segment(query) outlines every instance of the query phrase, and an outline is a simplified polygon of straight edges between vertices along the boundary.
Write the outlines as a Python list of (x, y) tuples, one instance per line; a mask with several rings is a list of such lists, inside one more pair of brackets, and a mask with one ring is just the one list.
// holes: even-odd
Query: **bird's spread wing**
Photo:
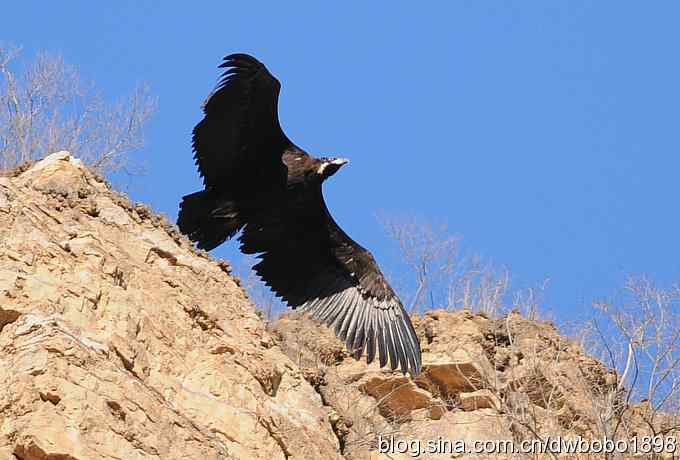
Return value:
[(418, 374), (421, 368), (421, 353), (419, 341), (409, 318), (400, 301), (387, 282), (371, 254), (346, 235), (330, 216), (319, 190), (318, 194), (304, 203), (297, 203), (279, 212), (269, 213), (249, 222), (240, 238), (243, 253), (258, 254), (261, 260), (254, 268), (257, 274), (292, 307), (308, 313), (314, 318), (329, 325), (357, 359), (366, 350), (368, 364), (373, 361), (377, 353), (381, 367), (389, 362), (393, 370), (400, 366), (403, 373)]
[(281, 160), (282, 153), (291, 143), (281, 129), (278, 117), (278, 100), (280, 83), (257, 59), (245, 54), (233, 54), (226, 57), (220, 67), (228, 69), (223, 73), (220, 83), (204, 104), (204, 119), (195, 126), (193, 133), (194, 158), (207, 189), (214, 188), (225, 190), (226, 186), (235, 189), (244, 184), (261, 183), (272, 178), (285, 181), (285, 167)]

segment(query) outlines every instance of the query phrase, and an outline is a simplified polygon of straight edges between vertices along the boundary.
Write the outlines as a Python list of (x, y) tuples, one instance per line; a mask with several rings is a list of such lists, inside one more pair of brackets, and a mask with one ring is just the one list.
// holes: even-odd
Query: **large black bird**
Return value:
[(403, 373), (418, 374), (421, 368), (421, 354), (419, 341), (407, 314), (370, 253), (350, 238), (332, 218), (322, 196), (322, 183), (349, 161), (342, 158), (314, 158), (291, 142), (282, 130), (278, 117), (279, 82), (257, 59), (245, 54), (233, 54), (226, 57), (220, 67), (226, 69), (219, 84), (204, 105), (204, 117), (195, 127), (193, 133), (194, 157), (205, 186), (205, 190), (183, 196), (177, 225), (200, 249), (211, 250), (242, 229), (240, 250), (246, 254), (258, 254), (259, 262), (253, 268), (269, 287), (291, 307), (308, 313), (332, 327), (357, 360), (366, 349), (368, 364), (373, 361), (377, 350), (381, 368), (389, 361), (393, 370), (400, 366)]

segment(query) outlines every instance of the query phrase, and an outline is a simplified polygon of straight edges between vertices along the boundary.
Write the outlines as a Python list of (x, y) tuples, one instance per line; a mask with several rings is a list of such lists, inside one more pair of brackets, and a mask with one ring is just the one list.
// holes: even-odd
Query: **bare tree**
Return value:
[(388, 234), (397, 242), (402, 257), (415, 281), (415, 288), (412, 294), (403, 295), (403, 299), (408, 299), (407, 307), (410, 312), (414, 312), (420, 307), (455, 309), (462, 308), (483, 312), (493, 316), (501, 310), (503, 301), (507, 291), (509, 280), (508, 271), (498, 270), (478, 257), (461, 257), (459, 250), (460, 238), (450, 234), (446, 226), (434, 224), (411, 217), (399, 218), (380, 214), (378, 219)]
[[(646, 436), (652, 438), (659, 448), (663, 448), (663, 440), (670, 436), (677, 437), (680, 432), (680, 288), (673, 286), (668, 289), (659, 288), (646, 277), (631, 277), (627, 281), (620, 296), (614, 299), (595, 302), (595, 315), (583, 329), (582, 342), (584, 347), (612, 370), (599, 385), (589, 384), (588, 375), (593, 376), (589, 368), (581, 369), (582, 381), (589, 393), (590, 415), (602, 438), (615, 440)], [(650, 452), (651, 458), (661, 458), (660, 452)]]
[(428, 299), (430, 304), (434, 303), (434, 292), (443, 280), (454, 269), (458, 254), (458, 239), (447, 235), (445, 226), (435, 226), (428, 223), (424, 224), (413, 218), (392, 218), (381, 214), (378, 218), (388, 234), (397, 242), (404, 261), (415, 276), (416, 288), (410, 299), (408, 309), (412, 312), (417, 308), (424, 298)]
[(542, 282), (534, 286), (531, 286), (522, 290), (515, 291), (513, 294), (513, 309), (518, 311), (531, 320), (537, 320), (542, 317), (545, 319), (546, 312), (544, 311), (545, 307), (545, 294), (550, 280), (545, 278)]
[(33, 61), (24, 66), (20, 66), (21, 51), (18, 47), (0, 44), (0, 169), (10, 168), (27, 161), (34, 160), (57, 150), (67, 150), (101, 173), (109, 173), (127, 168), (130, 163), (130, 155), (141, 148), (144, 143), (143, 128), (155, 110), (158, 101), (150, 95), (148, 85), (139, 85), (131, 95), (112, 104), (105, 102), (101, 93), (92, 84), (84, 83), (75, 68), (65, 63), (62, 57), (39, 52)]

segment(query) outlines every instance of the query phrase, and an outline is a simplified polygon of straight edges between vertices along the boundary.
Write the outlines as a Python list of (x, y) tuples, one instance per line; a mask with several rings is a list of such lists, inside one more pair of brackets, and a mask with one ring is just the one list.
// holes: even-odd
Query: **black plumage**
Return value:
[(368, 363), (372, 362), (377, 354), (381, 367), (389, 362), (392, 369), (401, 368), (402, 372), (420, 373), (421, 365), (420, 343), (407, 314), (370, 253), (347, 235), (333, 219), (323, 199), (322, 183), (348, 162), (339, 158), (314, 158), (291, 142), (282, 130), (278, 118), (278, 99), (280, 84), (258, 60), (246, 54), (233, 54), (226, 57), (220, 67), (226, 68), (219, 85), (204, 104), (204, 118), (195, 127), (193, 133), (194, 157), (205, 186), (204, 190), (185, 196), (180, 204), (178, 227), (201, 248), (211, 250), (240, 231), (241, 252), (256, 255), (261, 260), (253, 268), (270, 288), (293, 308), (306, 312), (316, 319), (329, 325), (357, 360), (366, 351)]

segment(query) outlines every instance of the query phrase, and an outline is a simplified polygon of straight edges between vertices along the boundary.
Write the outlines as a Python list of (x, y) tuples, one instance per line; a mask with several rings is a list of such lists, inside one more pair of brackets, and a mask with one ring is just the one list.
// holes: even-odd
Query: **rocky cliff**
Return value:
[(0, 177), (0, 458), (45, 459), (228, 459), (341, 458), (338, 441), (320, 396), (307, 381), (297, 367), (277, 346), (240, 287), (229, 275), (228, 266), (197, 252), (164, 221), (143, 206), (131, 204), (65, 152), (55, 153), (13, 177)]
[[(416, 380), (352, 360), (327, 328), (291, 314), (266, 326), (225, 264), (197, 251), (167, 222), (142, 205), (134, 205), (64, 151), (0, 178), (0, 459), (43, 460), (152, 459), (366, 459), (413, 458), (409, 453), (379, 453), (378, 437), (406, 440), (445, 439), (453, 440), (536, 439), (548, 434), (598, 436), (598, 400), (616, 396), (616, 375), (559, 334), (552, 324), (530, 321), (514, 313), (498, 319), (465, 311), (431, 311), (414, 321), (424, 351), (424, 371)], [(450, 453), (432, 458), (453, 458)]]

